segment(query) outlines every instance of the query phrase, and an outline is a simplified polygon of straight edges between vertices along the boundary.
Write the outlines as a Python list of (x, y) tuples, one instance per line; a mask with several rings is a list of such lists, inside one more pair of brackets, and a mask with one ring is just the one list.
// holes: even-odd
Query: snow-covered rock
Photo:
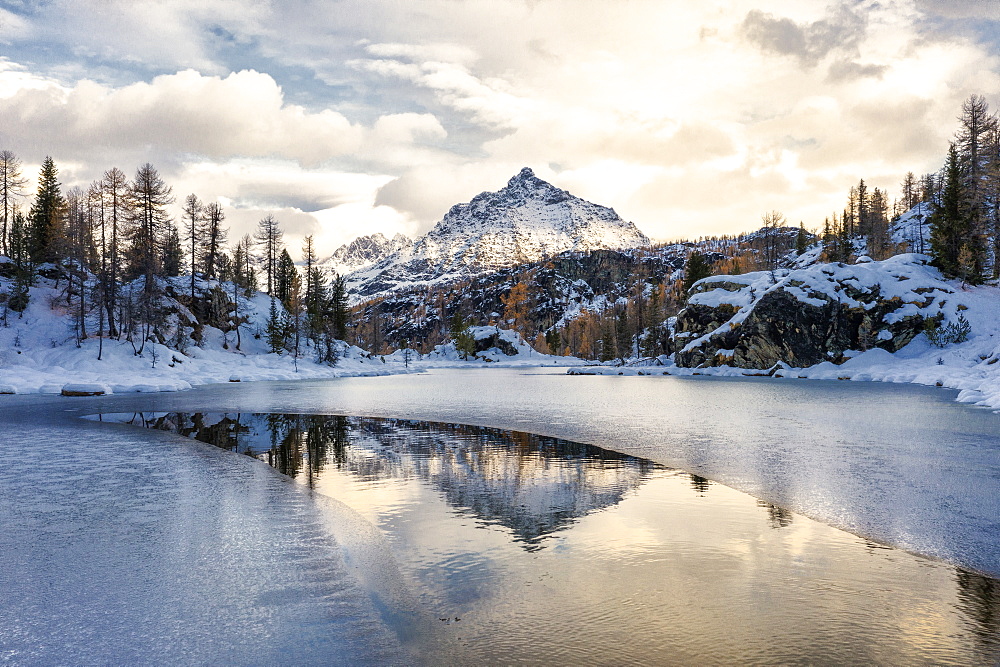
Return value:
[(60, 393), (64, 396), (94, 396), (111, 394), (112, 390), (108, 385), (100, 383), (67, 383), (62, 388)]
[(500, 329), (494, 326), (472, 326), (467, 329), (474, 341), (474, 353), (466, 358), (457, 350), (456, 344), (452, 341), (437, 346), (423, 358), (428, 360), (447, 361), (471, 361), (487, 362), (530, 361), (541, 364), (547, 360), (571, 362), (576, 360), (563, 357), (553, 357), (539, 353), (516, 332), (509, 329)]
[(856, 265), (818, 264), (807, 268), (711, 277), (695, 283), (688, 305), (677, 317), (674, 339), (676, 364), (687, 367), (728, 365), (742, 368), (767, 369), (779, 363), (805, 368), (826, 361), (838, 364), (867, 349), (879, 348), (896, 353), (923, 331), (927, 319), (943, 324), (959, 322), (966, 307), (961, 296), (930, 264), (926, 255), (903, 254), (878, 263), (862, 257)]
[(332, 255), (319, 263), (319, 267), (332, 271), (340, 275), (344, 275), (364, 269), (395, 253), (409, 249), (413, 245), (413, 241), (404, 235), (397, 234), (390, 240), (380, 233), (376, 233), (371, 235), (361, 236), (337, 249)]
[(536, 177), (531, 169), (525, 168), (508, 182), (507, 186), (496, 192), (483, 192), (467, 203), (454, 205), (431, 231), (416, 241), (412, 247), (403, 249), (365, 269), (357, 270), (347, 276), (349, 292), (357, 299), (411, 285), (469, 276), (529, 262), (569, 250), (624, 249), (648, 246), (650, 241), (633, 223), (623, 220), (612, 209), (585, 201)]

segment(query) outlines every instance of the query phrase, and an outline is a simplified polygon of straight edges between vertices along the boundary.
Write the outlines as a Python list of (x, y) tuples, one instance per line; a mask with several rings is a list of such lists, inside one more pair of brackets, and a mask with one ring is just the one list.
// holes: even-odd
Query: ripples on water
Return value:
[(418, 618), (392, 617), (400, 636), (410, 637), (414, 654), (428, 663), (770, 663), (807, 662), (907, 664), (992, 664), (1000, 660), (1000, 586), (996, 580), (858, 538), (698, 477), (639, 458), (572, 442), (511, 431), (418, 421), (317, 415), (213, 413), (135, 413), (101, 418), (170, 431), (259, 459), (314, 490), (345, 503), (382, 531), (419, 610)]

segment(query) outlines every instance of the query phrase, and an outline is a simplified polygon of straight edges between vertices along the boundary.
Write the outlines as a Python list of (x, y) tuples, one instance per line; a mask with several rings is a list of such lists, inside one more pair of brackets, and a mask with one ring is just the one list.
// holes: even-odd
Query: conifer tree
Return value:
[(51, 157), (46, 156), (41, 167), (36, 197), (29, 213), (29, 251), (32, 261), (38, 263), (54, 261), (58, 257), (60, 243), (65, 232), (65, 222), (66, 206), (57, 177), (58, 171)]
[(907, 211), (911, 209), (918, 203), (919, 191), (919, 185), (916, 177), (911, 170), (905, 176), (901, 186), (901, 191), (903, 208)]
[[(140, 329), (139, 345), (134, 352), (141, 356), (145, 345), (158, 323), (159, 310), (158, 306), (159, 288), (156, 276), (162, 275), (162, 249), (170, 220), (166, 207), (174, 201), (170, 189), (151, 164), (147, 163), (138, 168), (129, 190), (129, 196), (132, 207), (130, 237), (131, 245), (129, 255), (132, 276), (143, 278), (143, 286), (136, 303)], [(134, 336), (129, 339), (135, 345)], [(129, 330), (135, 330), (134, 324)]]
[(211, 202), (204, 207), (203, 258), (203, 270), (206, 278), (219, 278), (219, 263), (220, 257), (223, 253), (222, 249), (227, 239), (228, 229), (222, 226), (225, 215), (220, 204), (216, 202)]
[(309, 338), (318, 345), (321, 336), (326, 328), (329, 303), (326, 290), (326, 282), (320, 269), (316, 265), (317, 261), (312, 234), (305, 237), (302, 250), (303, 256), (305, 280), (304, 300), (305, 316), (305, 324)]
[(881, 260), (889, 256), (890, 244), (888, 213), (888, 202), (886, 194), (877, 187), (872, 191), (869, 201), (867, 219), (867, 252), (873, 259)]
[(128, 186), (127, 176), (120, 169), (112, 168), (104, 173), (100, 182), (101, 200), (102, 238), (106, 244), (102, 292), (108, 320), (109, 337), (119, 337), (121, 333), (118, 323), (119, 299), (119, 283), (123, 270), (122, 263), (122, 245), (125, 235), (125, 228), (129, 211)]
[(332, 333), (335, 338), (341, 340), (346, 340), (347, 336), (347, 329), (349, 317), (349, 309), (347, 292), (345, 282), (342, 276), (336, 274), (331, 283), (331, 290), (330, 302)]
[(632, 338), (631, 334), (627, 308), (623, 306), (617, 314), (615, 322), (615, 343), (616, 355), (622, 364), (626, 357), (630, 352)]
[(280, 354), (285, 348), (287, 336), (287, 324), (283, 309), (279, 311), (277, 301), (274, 296), (270, 300), (269, 315), (266, 327), (266, 337), (269, 347), (269, 352)]
[(28, 180), (22, 176), (22, 161), (12, 152), (8, 150), (0, 150), (0, 254), (10, 256), (10, 227), (16, 209), (18, 200), (24, 197), (24, 186)]
[(804, 228), (804, 224), (800, 221), (799, 229), (796, 236), (796, 252), (798, 255), (802, 255), (808, 247), (808, 234)]
[(458, 310), (452, 315), (449, 333), (457, 351), (463, 360), (467, 360), (470, 355), (475, 355), (475, 339), (473, 335), (469, 330), (470, 323), (463, 317)]
[(130, 271), (132, 276), (145, 278), (144, 290), (149, 291), (153, 290), (154, 277), (161, 272), (161, 255), (159, 251), (162, 246), (169, 217), (166, 208), (173, 200), (171, 189), (163, 180), (156, 169), (148, 162), (138, 168), (129, 190), (129, 195), (132, 206), (132, 215), (130, 235)]
[(183, 209), (183, 221), (185, 233), (185, 239), (188, 243), (190, 264), (190, 297), (193, 304), (195, 297), (196, 275), (196, 268), (198, 260), (198, 244), (201, 236), (200, 232), (203, 209), (203, 205), (197, 195), (191, 193), (185, 199)]
[(270, 214), (258, 222), (258, 228), (254, 237), (262, 249), (261, 261), (264, 268), (266, 279), (266, 292), (274, 297), (276, 284), (275, 282), (279, 258), (282, 250), (282, 233), (279, 222)]
[(28, 224), (24, 215), (16, 208), (12, 216), (9, 241), (10, 253), (15, 268), (14, 281), (11, 295), (7, 302), (10, 309), (20, 314), (28, 307), (30, 293), (29, 289), (34, 280), (34, 270), (30, 256), (30, 238)]
[(274, 283), (275, 295), (286, 309), (289, 307), (289, 300), (292, 290), (292, 283), (294, 279), (298, 278), (298, 272), (286, 248), (282, 249), (276, 266)]
[(294, 364), (297, 372), (298, 359), (301, 355), (301, 339), (303, 331), (305, 309), (303, 299), (301, 279), (297, 271), (293, 271), (289, 285), (288, 302), (289, 317), (288, 322), (288, 333), (290, 334)]
[(964, 240), (968, 231), (968, 223), (963, 210), (963, 194), (961, 171), (957, 149), (955, 145), (951, 143), (943, 176), (943, 185), (940, 201), (935, 204), (931, 219), (931, 250), (935, 263), (946, 275), (956, 276), (961, 275), (960, 256)]
[(501, 297), (501, 301), (504, 306), (504, 315), (506, 320), (518, 331), (523, 334), (527, 333), (531, 308), (529, 301), (528, 284), (523, 280), (519, 280), (511, 289), (506, 296)]
[(179, 231), (174, 223), (168, 223), (166, 227), (166, 232), (163, 243), (162, 262), (163, 275), (170, 277), (174, 277), (179, 276), (182, 268), (184, 258)]
[(683, 283), (683, 292), (685, 296), (689, 295), (691, 289), (697, 281), (712, 275), (712, 269), (710, 264), (707, 260), (704, 255), (696, 250), (690, 254), (685, 265), (685, 275)]

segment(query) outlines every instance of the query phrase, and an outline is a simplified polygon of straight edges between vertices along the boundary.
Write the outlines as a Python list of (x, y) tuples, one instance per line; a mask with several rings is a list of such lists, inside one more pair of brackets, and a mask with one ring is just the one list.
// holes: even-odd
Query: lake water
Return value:
[[(188, 573), (156, 614), (164, 622), (159, 653), (135, 649), (137, 657), (170, 656), (167, 637), (190, 626), (175, 609), (220, 608), (253, 595), (241, 623), (220, 623), (204, 657), (251, 655), (262, 631), (273, 646), (260, 656), (282, 657), (281, 647), (297, 647), (288, 662), (330, 662), (321, 649), (335, 644), (347, 663), (755, 663), (994, 664), (1000, 657), (1000, 583), (975, 571), (998, 571), (998, 415), (951, 402), (952, 392), (860, 383), (565, 376), (557, 371), (487, 369), (383, 378), (212, 387), (174, 395), (13, 401), (73, 411), (41, 420), (21, 410), (0, 408), (3, 428), (56, 437), (80, 470), (95, 456), (113, 491), (134, 505), (125, 477), (143, 469), (145, 526), (162, 547), (164, 532), (195, 544), (137, 558), (187, 563)], [(16, 593), (0, 599), (0, 609), (26, 605), (31, 589), (18, 579), (31, 552), (55, 563), (60, 548), (38, 532), (91, 533), (30, 508), (60, 453), (7, 438), (3, 453), (23, 474), (0, 473), (0, 488), (15, 491), (0, 508), (13, 533), (0, 534), (0, 557)], [(169, 430), (155, 433), (115, 424), (71, 424), (70, 416), (97, 412)], [(178, 434), (255, 456), (296, 480), (284, 491), (248, 457), (205, 447)], [(68, 622), (36, 608), (25, 631), (6, 634), (8, 645), (24, 647), (29, 632)], [(195, 594), (186, 579), (207, 580), (227, 571), (225, 600)], [(127, 536), (134, 516), (114, 516), (90, 541)], [(129, 558), (123, 553), (97, 565), (83, 563), (84, 579), (108, 575)], [(184, 487), (184, 521), (162, 496), (170, 483)], [(235, 576), (207, 554), (219, 547), (247, 577)], [(79, 637), (118, 657), (109, 639)], [(84, 497), (82, 522), (93, 521), (85, 506), (115, 502)], [(112, 598), (125, 598), (131, 582), (111, 585)], [(144, 604), (126, 606), (141, 628)], [(54, 486), (80, 485), (65, 470)], [(222, 648), (236, 637), (245, 652)], [(850, 527), (868, 540), (826, 524)], [(6, 635), (0, 622), (0, 661)], [(911, 554), (898, 546), (951, 561)]]

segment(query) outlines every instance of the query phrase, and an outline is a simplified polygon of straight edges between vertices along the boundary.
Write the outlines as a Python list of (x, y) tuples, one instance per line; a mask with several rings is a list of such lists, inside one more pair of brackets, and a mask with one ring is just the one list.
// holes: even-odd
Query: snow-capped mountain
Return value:
[(402, 234), (397, 234), (391, 239), (386, 238), (381, 232), (359, 237), (350, 242), (339, 247), (331, 256), (319, 263), (319, 267), (334, 271), (341, 276), (367, 267), (392, 254), (412, 247), (413, 241)]
[(348, 276), (349, 288), (355, 298), (362, 298), (410, 284), (472, 275), (529, 262), (569, 250), (584, 251), (603, 249), (621, 250), (649, 245), (650, 241), (633, 223), (621, 219), (614, 210), (583, 200), (536, 177), (530, 168), (524, 168), (502, 190), (480, 193), (469, 202), (455, 205), (433, 229), (415, 242), (411, 248), (401, 250), (367, 268), (358, 270)]

